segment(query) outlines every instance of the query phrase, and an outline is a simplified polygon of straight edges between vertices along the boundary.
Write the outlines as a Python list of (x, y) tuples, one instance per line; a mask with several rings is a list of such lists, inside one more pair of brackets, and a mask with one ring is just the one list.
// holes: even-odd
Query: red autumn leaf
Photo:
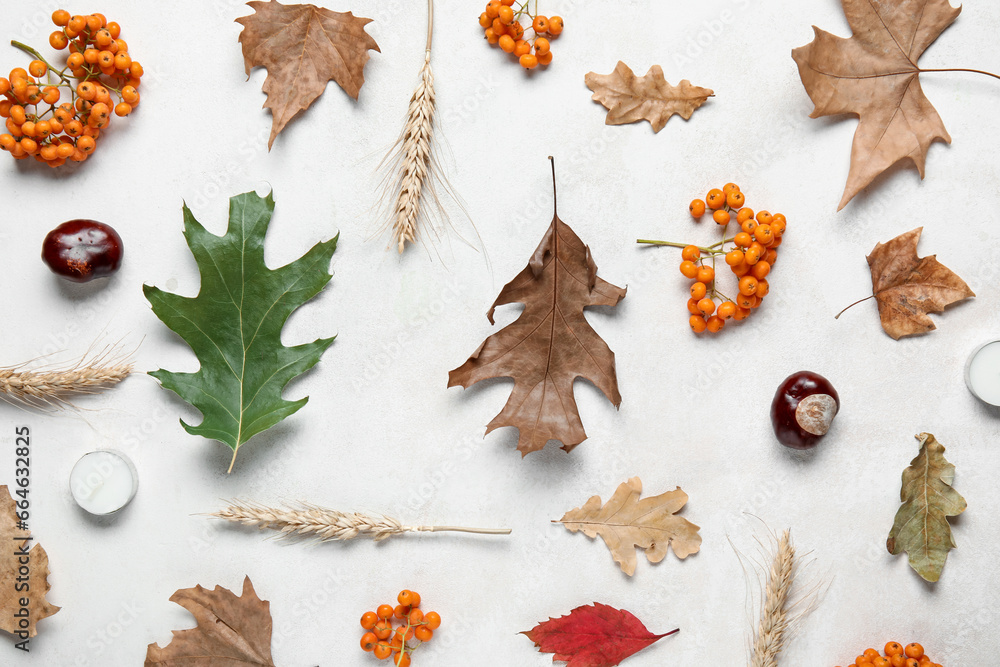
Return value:
[(565, 616), (540, 623), (533, 629), (522, 633), (534, 642), (541, 653), (554, 653), (553, 660), (568, 662), (568, 667), (614, 667), (630, 656), (646, 648), (663, 637), (678, 633), (678, 629), (659, 635), (651, 634), (638, 618), (629, 612), (595, 602), (592, 606), (580, 606)]

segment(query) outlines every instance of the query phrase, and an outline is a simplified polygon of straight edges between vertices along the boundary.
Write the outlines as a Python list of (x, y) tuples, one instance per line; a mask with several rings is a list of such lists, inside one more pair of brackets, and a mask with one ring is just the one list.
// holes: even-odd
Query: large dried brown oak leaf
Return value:
[(263, 89), (267, 96), (264, 106), (272, 111), (272, 129), (268, 144), (269, 150), (276, 137), (296, 114), (308, 108), (324, 91), (329, 80), (334, 80), (356, 101), (364, 81), (364, 68), (369, 58), (368, 50), (380, 51), (377, 43), (364, 29), (371, 19), (356, 17), (350, 12), (340, 13), (310, 5), (283, 5), (273, 0), (267, 2), (256, 0), (247, 3), (256, 13), (235, 20), (244, 26), (240, 36), (247, 76), (255, 66), (267, 68), (267, 75)]
[(552, 222), (528, 264), (513, 280), (506, 284), (486, 315), (492, 325), (496, 306), (523, 302), (525, 308), (517, 320), (486, 339), (463, 365), (450, 372), (448, 386), (468, 386), (485, 379), (499, 377), (514, 378), (515, 386), (503, 410), (488, 424), (487, 433), (504, 425), (519, 428), (518, 450), (524, 455), (542, 449), (548, 440), (558, 440), (567, 452), (587, 438), (573, 394), (573, 383), (578, 376), (590, 380), (617, 408), (621, 402), (616, 375), (614, 353), (589, 324), (584, 315), (584, 308), (595, 306), (616, 306), (627, 291), (600, 279), (589, 248), (555, 212)]
[(247, 576), (244, 581), (242, 596), (238, 597), (227, 589), (218, 586), (212, 591), (199, 586), (176, 591), (169, 599), (188, 610), (197, 620), (196, 628), (173, 632), (173, 641), (162, 649), (155, 643), (148, 646), (145, 667), (274, 667), (271, 652), (272, 621), (268, 602), (259, 599), (250, 580)]
[(961, 8), (952, 7), (948, 0), (842, 0), (843, 10), (854, 34), (848, 39), (837, 37), (814, 26), (815, 41), (792, 51), (802, 82), (815, 105), (811, 117), (845, 114), (856, 114), (860, 119), (853, 141), (850, 172), (838, 211), (880, 174), (900, 160), (912, 159), (923, 179), (928, 148), (936, 139), (950, 144), (951, 139), (936, 111), (924, 94), (920, 85), (918, 59), (928, 47), (959, 15)]
[(655, 64), (644, 77), (638, 77), (624, 62), (619, 61), (614, 71), (606, 76), (591, 71), (585, 77), (585, 84), (594, 92), (592, 100), (599, 102), (609, 110), (606, 119), (606, 125), (622, 125), (646, 120), (652, 125), (654, 132), (659, 132), (673, 115), (677, 114), (686, 120), (715, 93), (711, 90), (692, 85), (688, 80), (682, 80), (679, 85), (673, 86), (666, 81), (661, 67)]
[(871, 273), (874, 295), (877, 302), (883, 329), (896, 340), (903, 336), (926, 333), (937, 327), (926, 313), (943, 311), (946, 306), (975, 295), (965, 282), (956, 274), (936, 260), (934, 255), (921, 258), (917, 256), (917, 245), (923, 228), (918, 228), (884, 243), (879, 243), (867, 258)]
[[(39, 543), (31, 546), (30, 533), (18, 527), (17, 508), (7, 486), (0, 486), (0, 542), (3, 546), (0, 552), (0, 629), (25, 639), (37, 636), (37, 622), (58, 612), (60, 608), (49, 603), (45, 598), (50, 586), (47, 580), (49, 569), (48, 557), (43, 547)], [(27, 599), (27, 606), (22, 608), (21, 601)], [(27, 609), (27, 616), (23, 615), (22, 609)], [(28, 568), (27, 576), (21, 568)]]
[(640, 477), (634, 477), (620, 485), (608, 502), (602, 506), (600, 496), (593, 496), (581, 507), (568, 512), (559, 520), (570, 532), (582, 532), (592, 539), (600, 535), (611, 552), (614, 560), (628, 576), (634, 575), (637, 563), (636, 548), (644, 549), (648, 560), (652, 563), (662, 562), (671, 546), (678, 558), (683, 559), (700, 550), (702, 539), (698, 532), (700, 527), (675, 514), (687, 503), (688, 495), (678, 487), (673, 491), (641, 499), (642, 485)]

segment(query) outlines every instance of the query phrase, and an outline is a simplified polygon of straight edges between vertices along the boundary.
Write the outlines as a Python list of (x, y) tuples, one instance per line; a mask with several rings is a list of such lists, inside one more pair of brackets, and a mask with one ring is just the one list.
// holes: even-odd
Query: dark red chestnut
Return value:
[(801, 371), (791, 375), (778, 387), (771, 406), (771, 420), (776, 437), (783, 445), (797, 449), (808, 449), (814, 446), (828, 431), (840, 407), (839, 396), (829, 381), (820, 375), (809, 371)]
[(63, 223), (48, 233), (43, 241), (42, 258), (53, 272), (69, 280), (76, 282), (87, 282), (95, 278), (109, 276), (119, 269), (123, 253), (122, 240), (116, 231), (108, 225), (92, 220), (78, 219)]

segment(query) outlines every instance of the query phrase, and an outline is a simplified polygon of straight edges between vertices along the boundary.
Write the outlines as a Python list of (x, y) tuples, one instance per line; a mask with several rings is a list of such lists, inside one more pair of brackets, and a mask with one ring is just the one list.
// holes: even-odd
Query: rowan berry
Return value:
[(700, 266), (696, 278), (700, 282), (708, 284), (713, 282), (715, 278), (715, 272), (713, 268), (708, 266)]
[(729, 212), (723, 209), (719, 209), (714, 211), (713, 218), (716, 223), (720, 225), (726, 225), (730, 222), (731, 216)]
[(706, 204), (709, 209), (716, 210), (721, 209), (725, 204), (725, 194), (720, 189), (711, 189), (706, 196)]
[(553, 16), (549, 18), (547, 30), (550, 35), (557, 36), (563, 32), (564, 28), (564, 22), (561, 16)]
[(706, 204), (704, 200), (696, 199), (689, 204), (689, 210), (692, 216), (697, 219), (701, 218), (706, 213)]

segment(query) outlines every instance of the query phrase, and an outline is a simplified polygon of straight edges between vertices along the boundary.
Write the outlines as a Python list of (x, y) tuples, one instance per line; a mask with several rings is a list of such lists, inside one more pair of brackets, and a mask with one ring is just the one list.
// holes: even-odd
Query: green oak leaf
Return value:
[(920, 453), (902, 473), (901, 506), (897, 512), (887, 543), (887, 550), (895, 556), (905, 550), (908, 554), (909, 564), (927, 582), (938, 582), (950, 550), (956, 546), (947, 517), (960, 515), (967, 508), (966, 500), (952, 487), (956, 467), (944, 458), (945, 449), (930, 433), (922, 433), (916, 436), (920, 443)]
[(180, 421), (189, 433), (220, 441), (233, 449), (230, 473), (241, 446), (255, 435), (270, 428), (305, 405), (309, 397), (290, 402), (281, 395), (287, 383), (316, 364), (335, 338), (326, 338), (293, 347), (281, 345), (281, 331), (290, 313), (319, 293), (330, 280), (329, 265), (339, 237), (317, 244), (298, 260), (272, 271), (264, 262), (264, 242), (275, 204), (271, 193), (265, 199), (252, 192), (231, 197), (228, 231), (221, 237), (210, 234), (184, 205), (184, 235), (199, 267), (201, 286), (198, 296), (188, 298), (147, 285), (142, 286), (156, 316), (189, 344), (202, 365), (196, 373), (180, 373), (162, 370), (149, 373), (201, 412), (204, 420), (196, 426)]

